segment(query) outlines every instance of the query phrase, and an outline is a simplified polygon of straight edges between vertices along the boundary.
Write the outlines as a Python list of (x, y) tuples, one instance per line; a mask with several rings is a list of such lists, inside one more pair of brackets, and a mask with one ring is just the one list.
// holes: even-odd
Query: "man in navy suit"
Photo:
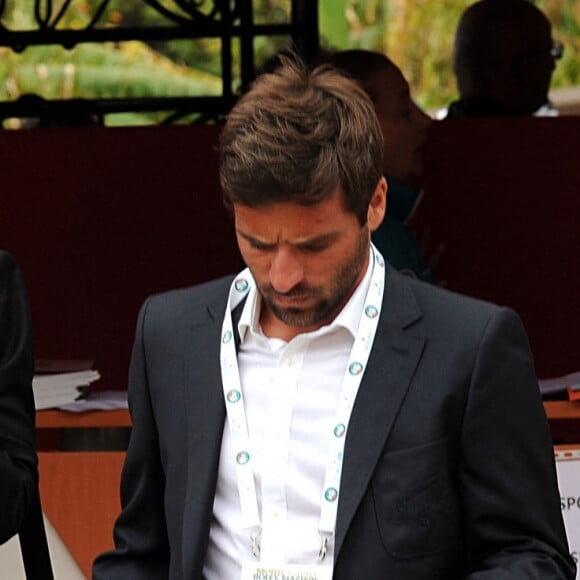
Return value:
[(575, 574), (562, 523), (551, 441), (524, 329), (514, 311), (451, 293), (398, 274), (371, 244), (370, 236), (384, 218), (388, 187), (383, 176), (383, 137), (371, 102), (360, 87), (329, 67), (307, 68), (285, 57), (279, 69), (261, 76), (231, 111), (221, 137), (220, 176), (226, 203), (233, 215), (239, 247), (248, 268), (239, 275), (148, 298), (140, 313), (131, 367), (129, 392), (133, 429), (122, 477), (122, 511), (115, 525), (115, 549), (96, 558), (94, 580), (208, 580), (296, 578), (350, 580), (391, 578), (399, 580), (572, 579)]

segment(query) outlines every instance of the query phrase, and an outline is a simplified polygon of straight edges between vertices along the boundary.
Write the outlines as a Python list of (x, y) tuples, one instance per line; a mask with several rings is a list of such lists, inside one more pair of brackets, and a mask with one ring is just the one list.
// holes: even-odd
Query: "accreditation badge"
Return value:
[(265, 565), (259, 562), (243, 563), (242, 568), (241, 580), (332, 580), (333, 571), (332, 567), (312, 565), (272, 564)]

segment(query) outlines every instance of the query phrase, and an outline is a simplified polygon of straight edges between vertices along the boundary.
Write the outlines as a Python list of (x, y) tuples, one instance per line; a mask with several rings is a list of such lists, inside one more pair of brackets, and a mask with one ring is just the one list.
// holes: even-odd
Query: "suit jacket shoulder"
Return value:
[(141, 310), (141, 316), (147, 315), (148, 325), (155, 324), (160, 324), (164, 326), (180, 326), (186, 322), (190, 324), (202, 323), (209, 319), (222, 318), (226, 303), (229, 289), (233, 275), (213, 280), (202, 284), (168, 291), (150, 296), (145, 302)]
[(385, 298), (385, 318), (387, 322), (399, 326), (406, 327), (412, 322), (418, 322), (418, 328), (439, 334), (452, 330), (471, 335), (478, 335), (495, 316), (503, 314), (517, 319), (520, 317), (511, 308), (499, 305), (477, 298), (464, 295), (403, 275), (389, 267), (387, 272)]

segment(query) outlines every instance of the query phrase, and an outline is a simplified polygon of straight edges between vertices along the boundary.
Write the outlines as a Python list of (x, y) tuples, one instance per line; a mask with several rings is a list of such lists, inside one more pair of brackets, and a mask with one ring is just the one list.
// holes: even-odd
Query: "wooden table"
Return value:
[(555, 445), (568, 444), (580, 444), (580, 401), (545, 401), (544, 405)]
[[(126, 451), (107, 451), (97, 448), (78, 451), (51, 450), (39, 452), (40, 493), (44, 512), (60, 536), (86, 577), (91, 578), (92, 563), (97, 555), (113, 547), (112, 531), (115, 519), (120, 511), (120, 476)], [(70, 431), (75, 429), (80, 433), (88, 429), (105, 429), (130, 428), (131, 420), (127, 410), (98, 411), (75, 413), (56, 410), (43, 410), (36, 413), (36, 426), (39, 434), (46, 430)]]
[(544, 401), (544, 407), (549, 420), (566, 420), (570, 419), (575, 420), (580, 420), (580, 401), (570, 402), (572, 401)]
[(36, 429), (64, 428), (107, 427), (131, 427), (131, 421), (128, 409), (103, 411), (98, 410), (79, 413), (68, 412), (55, 409), (45, 410), (37, 411), (36, 416)]

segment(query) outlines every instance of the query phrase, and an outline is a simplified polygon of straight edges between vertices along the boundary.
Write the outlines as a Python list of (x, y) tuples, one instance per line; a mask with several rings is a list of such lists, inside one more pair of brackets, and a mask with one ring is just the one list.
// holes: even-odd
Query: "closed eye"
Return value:
[(298, 246), (301, 251), (308, 253), (314, 253), (321, 252), (325, 250), (330, 246), (330, 242), (326, 240), (318, 241), (310, 243), (301, 244)]
[(267, 251), (272, 250), (275, 246), (271, 244), (267, 244), (254, 239), (246, 238), (248, 242), (252, 248), (261, 251)]

